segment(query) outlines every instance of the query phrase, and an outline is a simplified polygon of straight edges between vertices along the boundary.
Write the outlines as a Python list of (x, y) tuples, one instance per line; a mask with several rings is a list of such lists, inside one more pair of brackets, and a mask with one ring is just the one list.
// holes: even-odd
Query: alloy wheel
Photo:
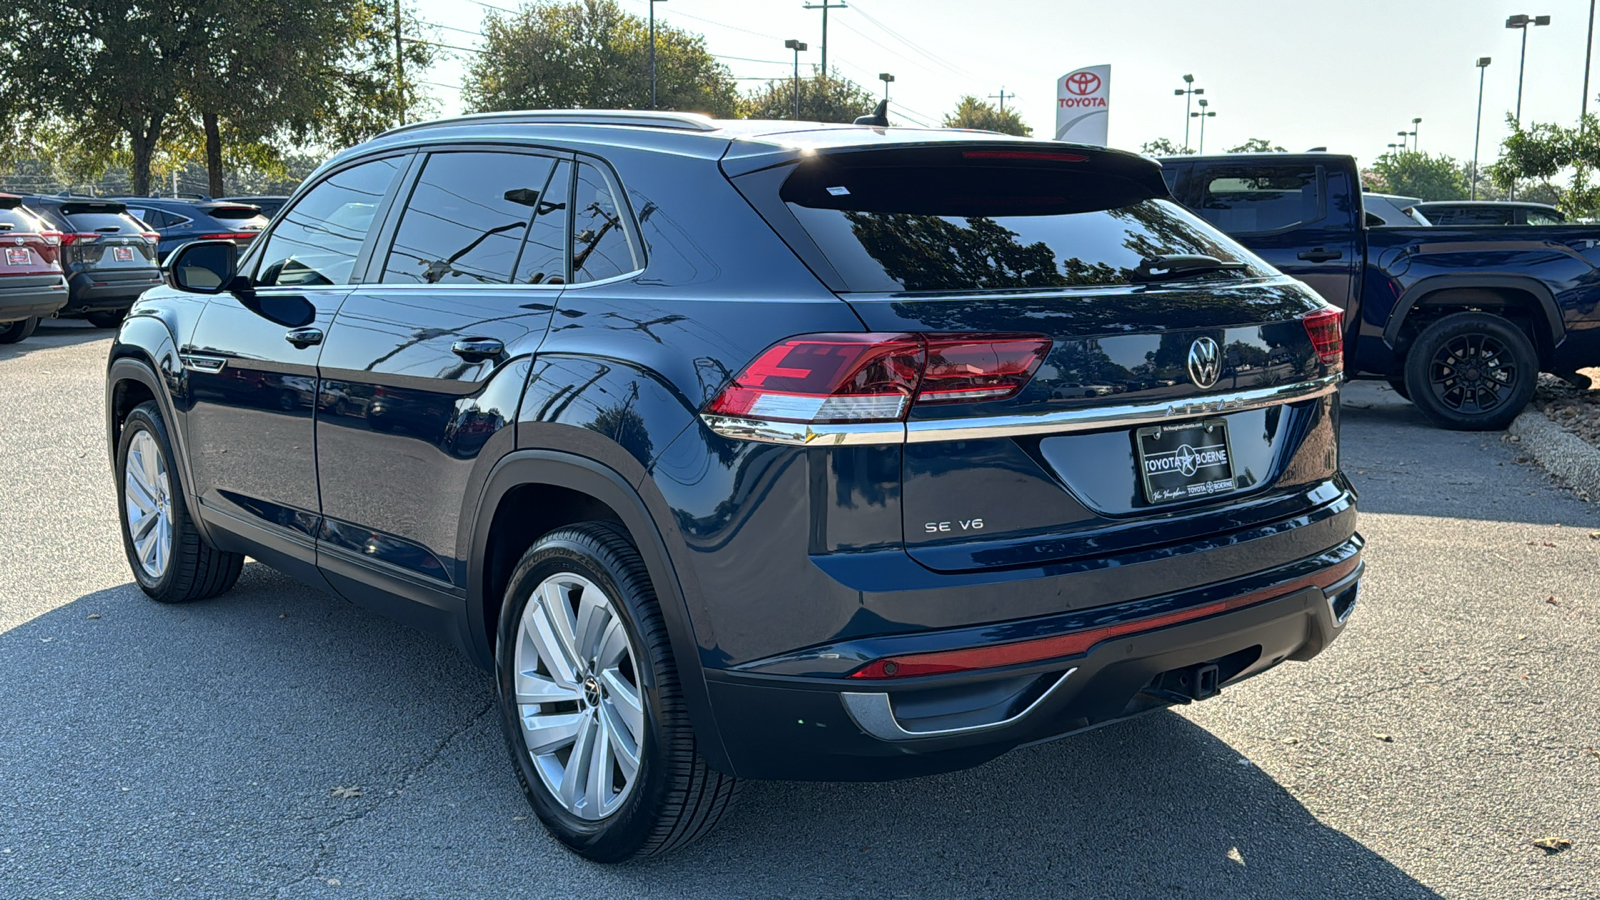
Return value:
[(127, 525), (140, 567), (151, 580), (159, 580), (166, 572), (172, 555), (173, 533), (171, 483), (165, 459), (155, 438), (147, 430), (139, 430), (133, 437), (126, 456), (124, 486), (124, 499), (127, 515)]
[(527, 603), (518, 627), (514, 664), (515, 702), (526, 749), (547, 790), (567, 811), (583, 820), (598, 821), (616, 812), (628, 798), (638, 778), (646, 718), (637, 657), (612, 599), (592, 581), (573, 573), (556, 573), (539, 584)]
[(1430, 387), (1436, 397), (1450, 410), (1471, 415), (1486, 413), (1501, 406), (1514, 391), (1519, 374), (1514, 358), (1505, 345), (1491, 335), (1470, 332), (1450, 339), (1441, 346), (1430, 361), (1428, 370)]

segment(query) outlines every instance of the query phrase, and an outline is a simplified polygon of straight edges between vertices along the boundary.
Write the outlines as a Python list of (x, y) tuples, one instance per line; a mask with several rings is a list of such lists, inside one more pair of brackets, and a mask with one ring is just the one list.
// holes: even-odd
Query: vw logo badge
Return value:
[(1202, 389), (1209, 389), (1217, 383), (1221, 373), (1220, 349), (1215, 341), (1208, 337), (1202, 337), (1192, 342), (1187, 359), (1187, 370), (1193, 382)]

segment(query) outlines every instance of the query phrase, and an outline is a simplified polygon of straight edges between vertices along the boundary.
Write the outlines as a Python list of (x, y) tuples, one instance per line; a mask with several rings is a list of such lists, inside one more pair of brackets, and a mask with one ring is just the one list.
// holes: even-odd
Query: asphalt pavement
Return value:
[[(1207, 702), (1013, 753), (973, 771), (885, 784), (748, 783), (737, 807), (710, 838), (669, 857), (618, 867), (593, 866), (562, 851), (542, 830), (519, 793), (492, 709), (491, 678), (430, 639), (249, 563), (235, 591), (214, 601), (177, 607), (153, 604), (133, 586), (121, 548), (103, 432), (102, 381), (109, 334), (74, 322), (47, 322), (23, 345), (0, 347), (0, 897), (789, 897), (1600, 898), (1600, 585), (1600, 508), (1576, 499), (1500, 436), (1435, 431), (1386, 387), (1363, 382), (1345, 389), (1343, 464), (1360, 489), (1369, 577), (1348, 633), (1313, 662), (1285, 665)], [(1548, 837), (1572, 843), (1554, 854), (1533, 845)]]

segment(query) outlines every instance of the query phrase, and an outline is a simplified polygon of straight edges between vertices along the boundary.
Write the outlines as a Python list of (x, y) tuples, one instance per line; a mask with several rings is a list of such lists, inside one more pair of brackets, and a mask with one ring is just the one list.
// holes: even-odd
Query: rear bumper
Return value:
[[(63, 276), (25, 276), (12, 279), (0, 279), (0, 323), (53, 315), (68, 302), (67, 284)], [(20, 284), (7, 283), (12, 280), (26, 283)]]
[[(1089, 635), (1086, 651), (1004, 667), (900, 679), (769, 674), (763, 664), (705, 672), (715, 717), (734, 772), (744, 777), (810, 780), (883, 780), (955, 770), (979, 764), (1020, 745), (1056, 738), (1172, 705), (1186, 677), (1203, 666), (1225, 687), (1286, 661), (1311, 659), (1340, 635), (1360, 592), (1362, 539), (1357, 534), (1323, 553), (1247, 578), (1118, 606), (916, 637), (916, 653), (935, 647), (968, 649), (1060, 641), (1075, 635)], [(888, 635), (818, 649), (816, 659), (848, 657), (853, 671), (870, 661), (906, 653), (907, 639)], [(795, 668), (796, 656), (782, 660), (782, 667)]]
[(70, 299), (64, 312), (71, 313), (127, 310), (144, 291), (162, 285), (162, 278), (158, 268), (128, 272), (106, 271), (85, 271), (74, 274), (69, 279)]

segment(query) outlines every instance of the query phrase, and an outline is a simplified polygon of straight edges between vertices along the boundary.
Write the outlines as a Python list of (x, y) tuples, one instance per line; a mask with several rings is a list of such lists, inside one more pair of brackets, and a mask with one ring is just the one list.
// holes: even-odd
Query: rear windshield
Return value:
[(95, 213), (84, 212), (69, 214), (66, 217), (74, 230), (80, 232), (94, 232), (114, 228), (119, 231), (142, 232), (143, 229), (138, 221), (126, 213)]
[(207, 214), (217, 219), (234, 220), (252, 219), (262, 214), (257, 208), (250, 206), (228, 206), (206, 209)]
[[(1141, 260), (1162, 255), (1199, 254), (1252, 265), (1247, 274), (1267, 275), (1247, 252), (1177, 205), (1162, 199), (1134, 199), (1103, 188), (1092, 175), (1019, 167), (901, 167), (889, 168), (838, 168), (820, 179), (802, 171), (791, 177), (780, 192), (788, 207), (852, 292), (907, 292), (1017, 289), (1130, 284)], [(1233, 273), (1213, 273), (1213, 277), (1238, 277)]]
[(39, 230), (38, 223), (21, 208), (0, 208), (0, 232), (34, 232)]

